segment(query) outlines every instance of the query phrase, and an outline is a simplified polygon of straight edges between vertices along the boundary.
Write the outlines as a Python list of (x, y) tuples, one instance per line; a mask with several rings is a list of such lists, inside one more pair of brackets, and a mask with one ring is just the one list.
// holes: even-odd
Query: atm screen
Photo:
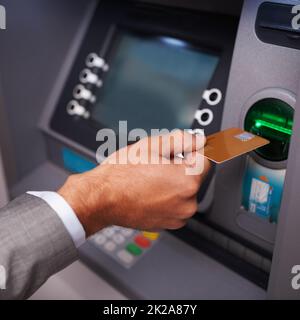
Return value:
[(165, 37), (143, 36), (130, 33), (120, 33), (113, 46), (109, 62), (110, 68), (104, 79), (103, 86), (97, 94), (97, 101), (93, 108), (92, 115), (93, 120), (117, 131), (119, 127), (119, 121), (128, 120), (128, 130), (136, 128), (142, 128), (150, 134), (150, 129), (186, 129), (191, 127), (195, 112), (201, 103), (203, 91), (207, 89), (219, 61), (219, 55), (206, 49), (200, 49), (192, 46), (188, 43), (174, 38)]

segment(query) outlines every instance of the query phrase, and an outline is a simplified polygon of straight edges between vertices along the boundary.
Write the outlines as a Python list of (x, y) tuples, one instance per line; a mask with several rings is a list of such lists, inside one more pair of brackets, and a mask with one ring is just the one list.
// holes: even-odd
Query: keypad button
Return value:
[(121, 232), (125, 237), (129, 237), (133, 235), (134, 231), (135, 230), (124, 228), (125, 229), (121, 230)]
[(102, 245), (106, 242), (107, 238), (102, 234), (100, 234), (96, 235), (93, 239), (94, 243), (98, 245)]
[(104, 249), (109, 252), (113, 252), (116, 248), (116, 244), (115, 243), (111, 241), (107, 241), (104, 245)]
[(133, 255), (128, 252), (124, 250), (120, 250), (122, 251), (119, 251), (117, 255), (121, 261), (122, 261), (127, 264), (128, 264), (132, 263), (134, 259)]
[(117, 244), (119, 244), (119, 245), (125, 242), (125, 239), (123, 235), (119, 234), (114, 234), (116, 235), (113, 235), (111, 239)]
[(126, 248), (128, 252), (130, 252), (132, 255), (137, 256), (141, 255), (143, 251), (142, 250), (142, 249), (138, 247), (138, 246), (133, 243), (129, 243), (131, 244), (128, 244)]
[(154, 241), (158, 239), (159, 235), (159, 233), (150, 232), (146, 232), (146, 231), (142, 233), (144, 237), (148, 238), (149, 240)]
[(151, 244), (150, 240), (141, 235), (137, 235), (139, 236), (136, 236), (134, 240), (136, 244), (140, 247), (145, 249), (150, 247), (151, 245)]
[(103, 233), (106, 237), (110, 238), (111, 237), (115, 234), (115, 230), (112, 228), (108, 228), (104, 230)]

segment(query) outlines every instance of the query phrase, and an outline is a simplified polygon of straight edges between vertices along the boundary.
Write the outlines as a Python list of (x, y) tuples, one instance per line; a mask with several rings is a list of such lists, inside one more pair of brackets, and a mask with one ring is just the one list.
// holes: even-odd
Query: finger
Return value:
[(195, 135), (191, 134), (186, 131), (176, 130), (169, 134), (157, 137), (159, 140), (159, 150), (161, 156), (168, 158), (172, 158), (177, 155), (181, 153), (183, 154), (188, 153), (202, 149), (205, 144), (206, 140), (204, 135), (200, 134)]
[(210, 168), (210, 162), (203, 154), (204, 149), (202, 149), (195, 152), (193, 152), (186, 154), (184, 160), (183, 159), (185, 166), (185, 174), (188, 175), (198, 176), (201, 177), (201, 180), (206, 177), (207, 174)]

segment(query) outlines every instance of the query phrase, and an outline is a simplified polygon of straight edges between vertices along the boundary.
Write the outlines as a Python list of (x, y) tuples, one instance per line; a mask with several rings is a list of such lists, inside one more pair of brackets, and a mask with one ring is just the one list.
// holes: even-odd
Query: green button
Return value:
[(128, 244), (126, 248), (128, 252), (129, 252), (135, 256), (137, 256), (141, 255), (143, 251), (137, 246), (135, 244), (131, 243), (129, 244)]

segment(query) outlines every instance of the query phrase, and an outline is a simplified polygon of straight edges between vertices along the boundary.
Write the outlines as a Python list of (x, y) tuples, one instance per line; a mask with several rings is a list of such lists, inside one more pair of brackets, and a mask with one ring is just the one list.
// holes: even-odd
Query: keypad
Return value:
[(158, 240), (161, 234), (154, 232), (145, 232), (116, 226), (112, 226), (104, 229), (99, 232), (90, 238), (90, 240), (94, 246), (107, 254), (123, 266), (127, 268), (131, 267), (144, 255), (149, 251)]

